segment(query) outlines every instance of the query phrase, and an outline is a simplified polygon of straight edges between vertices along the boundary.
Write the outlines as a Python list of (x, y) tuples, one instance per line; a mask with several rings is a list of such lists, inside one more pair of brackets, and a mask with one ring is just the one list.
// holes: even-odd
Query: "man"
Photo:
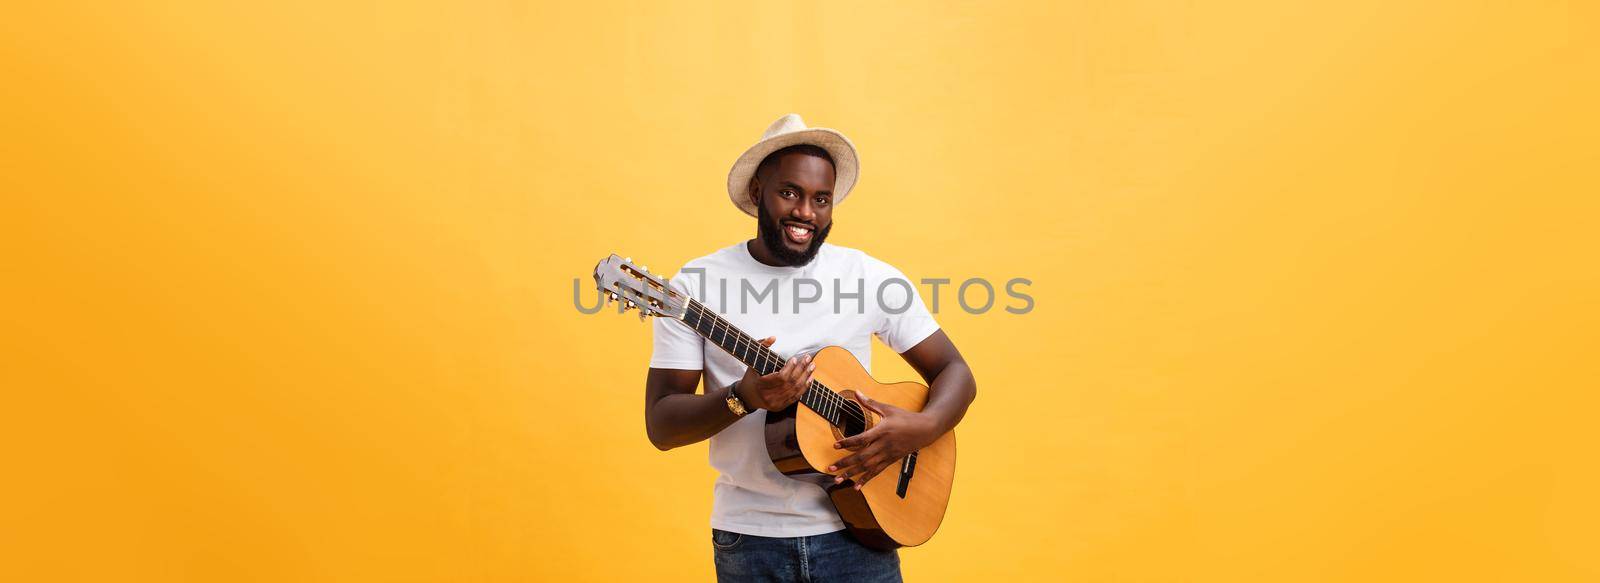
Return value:
[[(843, 346), (870, 369), (870, 338), (874, 334), (903, 357), (930, 385), (930, 398), (922, 412), (905, 411), (861, 396), (863, 405), (883, 415), (880, 424), (835, 445), (853, 451), (829, 470), (841, 485), (847, 479), (859, 486), (955, 427), (976, 395), (971, 370), (900, 271), (859, 251), (823, 243), (833, 227), (834, 207), (845, 200), (856, 181), (858, 165), (853, 145), (840, 132), (808, 127), (793, 113), (771, 124), (761, 141), (741, 155), (729, 175), (729, 195), (736, 207), (757, 218), (757, 237), (688, 262), (670, 285), (722, 313), (729, 322), (755, 336), (772, 335), (761, 342), (788, 360), (780, 370), (761, 376), (675, 320), (658, 319), (646, 389), (646, 425), (650, 441), (663, 451), (709, 438), (711, 464), (722, 473), (715, 485), (711, 522), (715, 565), (719, 581), (901, 581), (897, 552), (870, 550), (850, 536), (822, 488), (781, 475), (768, 457), (763, 430), (765, 414), (795, 405), (815, 371), (810, 356), (827, 345)], [(695, 394), (704, 373), (705, 394)], [(833, 298), (821, 293), (831, 283)]]

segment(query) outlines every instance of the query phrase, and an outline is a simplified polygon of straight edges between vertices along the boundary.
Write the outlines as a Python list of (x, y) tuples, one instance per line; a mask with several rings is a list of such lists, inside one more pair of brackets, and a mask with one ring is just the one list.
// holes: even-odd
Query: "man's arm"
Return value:
[[(647, 376), (645, 413), (647, 433), (652, 444), (664, 451), (710, 438), (740, 418), (729, 409), (726, 399), (735, 386), (741, 401), (750, 409), (781, 410), (798, 401), (811, 381), (815, 368), (810, 355), (790, 359), (778, 370), (768, 375), (759, 375), (752, 369), (747, 369), (743, 378), (728, 387), (708, 387), (705, 394), (695, 394), (703, 371), (651, 368)], [(777, 339), (770, 337), (760, 342), (769, 348)]]
[(930, 386), (930, 397), (922, 413), (931, 417), (937, 423), (932, 440), (954, 429), (976, 397), (976, 383), (970, 368), (955, 346), (941, 329), (901, 355), (923, 378)]
[(647, 433), (652, 444), (662, 451), (707, 439), (739, 418), (726, 406), (727, 387), (708, 388), (707, 394), (695, 394), (703, 371), (650, 368), (647, 376), (645, 413)]
[(856, 394), (863, 405), (878, 413), (883, 418), (872, 428), (856, 436), (840, 440), (835, 446), (855, 451), (828, 469), (843, 472), (835, 481), (840, 482), (847, 478), (853, 480), (858, 488), (889, 466), (912, 452), (924, 447), (951, 430), (960, 422), (976, 395), (976, 383), (970, 368), (943, 330), (939, 330), (901, 355), (923, 378), (930, 388), (929, 399), (922, 412), (912, 412), (872, 400), (863, 394)]

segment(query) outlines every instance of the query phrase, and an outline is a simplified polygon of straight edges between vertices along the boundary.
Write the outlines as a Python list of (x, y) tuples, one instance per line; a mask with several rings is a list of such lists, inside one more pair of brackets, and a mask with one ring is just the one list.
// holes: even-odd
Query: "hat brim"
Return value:
[(749, 183), (761, 161), (774, 152), (783, 148), (800, 144), (809, 144), (823, 148), (833, 159), (835, 171), (835, 180), (833, 192), (833, 204), (841, 204), (850, 193), (857, 180), (859, 164), (854, 146), (843, 134), (828, 128), (810, 128), (782, 134), (761, 141), (745, 151), (734, 164), (728, 176), (728, 191), (730, 199), (736, 207), (751, 216), (758, 216), (757, 208), (748, 195)]

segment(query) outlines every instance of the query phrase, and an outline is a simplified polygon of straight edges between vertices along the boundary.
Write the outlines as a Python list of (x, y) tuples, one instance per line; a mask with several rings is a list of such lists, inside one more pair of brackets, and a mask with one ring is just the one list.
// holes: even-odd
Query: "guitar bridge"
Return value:
[(913, 452), (902, 459), (902, 465), (896, 489), (896, 495), (903, 499), (907, 496), (909, 484), (914, 474), (917, 456), (917, 452)]

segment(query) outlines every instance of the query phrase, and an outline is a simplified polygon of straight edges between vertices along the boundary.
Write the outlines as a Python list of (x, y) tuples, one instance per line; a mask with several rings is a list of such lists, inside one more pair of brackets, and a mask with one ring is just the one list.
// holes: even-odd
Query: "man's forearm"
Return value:
[(716, 434), (739, 418), (729, 410), (726, 401), (728, 388), (724, 387), (710, 394), (672, 394), (661, 397), (650, 409), (647, 427), (652, 443), (663, 451), (699, 442)]
[(975, 398), (976, 391), (975, 380), (970, 369), (965, 362), (953, 362), (940, 371), (930, 384), (930, 394), (929, 399), (922, 412), (936, 423), (936, 436), (944, 435), (956, 427)]

